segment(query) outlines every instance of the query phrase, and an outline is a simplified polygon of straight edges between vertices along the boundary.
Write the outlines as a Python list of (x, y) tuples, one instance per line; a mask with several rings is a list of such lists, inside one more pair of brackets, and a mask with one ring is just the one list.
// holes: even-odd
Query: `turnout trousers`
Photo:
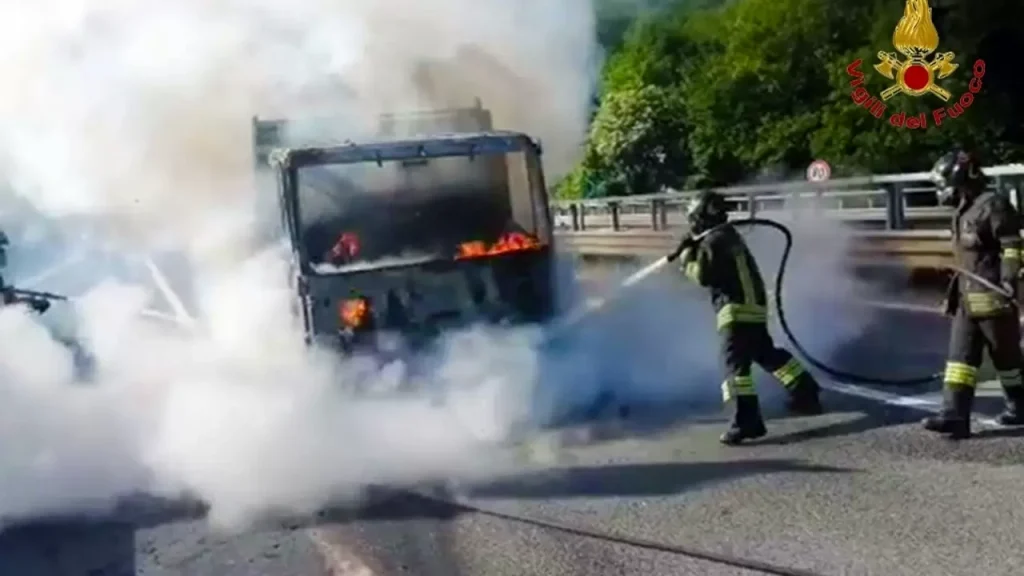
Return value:
[(1007, 313), (986, 317), (971, 317), (964, 306), (958, 306), (952, 321), (948, 355), (943, 378), (944, 395), (942, 411), (938, 416), (926, 418), (924, 424), (927, 429), (948, 434), (955, 438), (967, 438), (970, 434), (970, 420), (977, 383), (977, 374), (983, 359), (983, 354), (987, 351), (995, 369), (1007, 403), (1006, 410), (996, 419), (1004, 425), (1018, 425), (1024, 422), (1024, 380), (1021, 375), (1024, 358), (1020, 348), (1021, 329), (1016, 313)]
[(1024, 359), (1020, 347), (1020, 328), (1018, 319), (1015, 314), (1002, 314), (997, 316), (976, 318), (970, 317), (964, 307), (960, 305), (952, 321), (948, 358), (944, 375), (944, 386), (950, 388), (976, 388), (977, 372), (983, 360), (983, 353), (987, 350), (998, 375), (999, 382), (1008, 396), (1023, 388), (1021, 368), (1024, 364)]
[(722, 358), (726, 373), (726, 378), (722, 385), (723, 400), (727, 402), (742, 396), (757, 397), (752, 374), (752, 365), (757, 364), (782, 384), (792, 398), (810, 387), (817, 396), (817, 384), (796, 358), (789, 352), (776, 346), (768, 331), (766, 323), (733, 323), (720, 329)]
[(788, 351), (775, 346), (764, 322), (735, 322), (720, 328), (723, 361), (726, 371), (726, 377), (722, 385), (723, 399), (726, 403), (732, 401), (735, 406), (734, 417), (729, 427), (721, 437), (721, 441), (728, 445), (736, 445), (745, 440), (758, 438), (765, 435), (766, 431), (752, 374), (752, 365), (756, 363), (776, 378), (788, 392), (787, 407), (791, 413), (806, 415), (822, 413), (822, 408), (818, 394), (818, 383)]

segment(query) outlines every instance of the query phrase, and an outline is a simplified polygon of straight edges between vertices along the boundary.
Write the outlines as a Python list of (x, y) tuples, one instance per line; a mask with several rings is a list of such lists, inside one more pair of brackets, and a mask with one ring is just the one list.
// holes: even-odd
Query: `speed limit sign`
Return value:
[(828, 180), (831, 175), (831, 169), (828, 163), (823, 160), (816, 160), (808, 166), (806, 175), (808, 180), (814, 182), (823, 182)]

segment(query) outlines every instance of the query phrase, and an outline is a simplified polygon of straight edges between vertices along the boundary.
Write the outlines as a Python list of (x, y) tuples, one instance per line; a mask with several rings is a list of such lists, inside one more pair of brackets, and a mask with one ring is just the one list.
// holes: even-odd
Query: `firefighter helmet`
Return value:
[(699, 193), (691, 200), (687, 209), (687, 217), (692, 233), (698, 234), (728, 221), (728, 203), (722, 195), (712, 190), (706, 190)]
[(936, 161), (930, 173), (930, 177), (936, 187), (937, 196), (940, 204), (945, 205), (958, 205), (964, 194), (976, 194), (985, 188), (987, 180), (976, 155), (963, 149), (956, 149), (944, 155)]

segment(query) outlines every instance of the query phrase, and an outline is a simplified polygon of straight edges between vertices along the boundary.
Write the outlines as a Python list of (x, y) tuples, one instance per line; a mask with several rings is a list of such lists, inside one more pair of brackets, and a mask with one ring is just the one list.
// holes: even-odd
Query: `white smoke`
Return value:
[(363, 401), (343, 392), (361, 382), (386, 390), (402, 378), (402, 365), (380, 369), (309, 353), (291, 320), (282, 264), (272, 253), (246, 260), (254, 203), (250, 118), (333, 114), (340, 121), (329, 129), (358, 134), (379, 112), (467, 106), (478, 98), (493, 112), (496, 126), (528, 132), (544, 141), (549, 176), (555, 177), (576, 158), (586, 127), (595, 62), (594, 23), (590, 0), (470, 0), (349, 2), (338, 0), (184, 0), (169, 3), (152, 0), (42, 0), (32, 3), (2, 0), (0, 10), (0, 139), (3, 173), (13, 190), (49, 219), (81, 214), (99, 220), (112, 249), (131, 252), (159, 249), (184, 252), (194, 272), (201, 320), (192, 333), (144, 323), (137, 316), (149, 296), (133, 286), (103, 285), (75, 304), (83, 340), (98, 359), (96, 382), (75, 382), (70, 354), (20, 307), (0, 311), (0, 520), (106, 502), (130, 492), (191, 493), (209, 502), (222, 519), (239, 520), (266, 510), (308, 511), (335, 497), (354, 496), (368, 483), (408, 482), (484, 470), (493, 465), (485, 449), (525, 415), (538, 369), (532, 334), (469, 333), (450, 342), (433, 386), (438, 396)]

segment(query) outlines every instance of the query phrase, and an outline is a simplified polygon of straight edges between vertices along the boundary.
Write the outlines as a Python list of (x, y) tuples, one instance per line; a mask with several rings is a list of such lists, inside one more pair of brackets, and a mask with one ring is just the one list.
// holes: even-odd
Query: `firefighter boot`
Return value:
[(725, 445), (737, 445), (745, 441), (764, 437), (767, 433), (760, 409), (758, 397), (754, 395), (743, 395), (735, 397), (735, 414), (729, 428), (721, 435), (720, 440)]
[(808, 373), (804, 372), (796, 381), (793, 387), (790, 391), (786, 406), (787, 410), (793, 415), (804, 416), (817, 415), (823, 413), (823, 408), (821, 404), (819, 395), (820, 391), (820, 386), (813, 377)]
[(1006, 409), (995, 419), (998, 423), (1004, 426), (1020, 426), (1024, 425), (1024, 386), (1012, 386), (1004, 388), (1004, 392), (1006, 401)]
[(971, 387), (953, 387), (947, 386), (944, 390), (943, 406), (939, 414), (925, 418), (922, 422), (924, 429), (945, 435), (956, 440), (969, 438), (971, 434), (970, 422), (975, 390)]

